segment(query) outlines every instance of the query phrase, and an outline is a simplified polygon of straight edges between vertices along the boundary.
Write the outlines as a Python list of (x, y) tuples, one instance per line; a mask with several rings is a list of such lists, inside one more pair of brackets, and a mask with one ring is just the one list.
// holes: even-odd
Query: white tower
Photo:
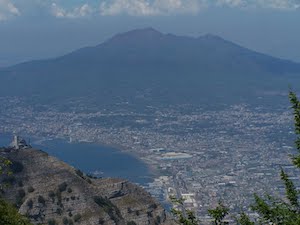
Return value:
[(16, 135), (14, 135), (13, 140), (11, 144), (11, 148), (12, 147), (16, 149), (19, 149), (19, 137)]

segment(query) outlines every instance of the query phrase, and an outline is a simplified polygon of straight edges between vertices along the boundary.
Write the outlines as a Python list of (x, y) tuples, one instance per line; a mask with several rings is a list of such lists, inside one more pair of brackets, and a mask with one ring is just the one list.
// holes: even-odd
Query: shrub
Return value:
[(44, 197), (40, 195), (38, 197), (38, 202), (41, 204), (45, 205), (46, 202), (45, 201)]
[(58, 208), (56, 210), (56, 214), (61, 215), (62, 213), (62, 209)]
[(76, 222), (80, 221), (81, 217), (82, 218), (81, 214), (76, 214), (74, 217), (74, 221)]
[(18, 192), (16, 196), (16, 206), (18, 206), (18, 207), (22, 205), (23, 204), (25, 195), (26, 195), (24, 190), (23, 189), (19, 189), (21, 190), (18, 190)]
[(30, 209), (34, 208), (33, 207), (33, 203), (32, 199), (29, 199), (26, 204), (27, 204), (27, 205), (29, 208)]
[(133, 221), (129, 221), (131, 222), (127, 222), (127, 225), (138, 225)]
[(58, 204), (61, 204), (62, 200), (61, 193), (59, 190), (56, 192), (56, 195), (58, 199)]
[(29, 186), (27, 190), (29, 193), (35, 192), (34, 191), (35, 189), (31, 186)]
[(72, 193), (73, 190), (69, 187), (67, 190), (68, 193)]
[(68, 223), (69, 225), (69, 221), (68, 218), (64, 217), (63, 220), (63, 224), (67, 225)]
[(58, 190), (61, 192), (62, 192), (66, 191), (67, 185), (67, 184), (68, 183), (64, 182), (62, 183), (58, 186)]
[(19, 173), (23, 171), (24, 167), (22, 163), (15, 161), (14, 160), (10, 166), (10, 169), (12, 173), (17, 174), (15, 173)]
[(49, 197), (51, 198), (55, 198), (55, 193), (52, 191), (51, 190), (48, 194)]
[(24, 186), (22, 180), (19, 180), (18, 182), (18, 186), (21, 187), (23, 187)]
[(5, 184), (12, 185), (16, 183), (16, 178), (13, 176), (9, 176), (7, 177), (6, 177), (1, 181)]
[(149, 217), (153, 217), (152, 212), (147, 212), (147, 216)]
[(53, 219), (49, 219), (48, 221), (48, 225), (56, 225), (56, 221)]
[(84, 175), (82, 171), (78, 169), (75, 171), (76, 174), (82, 178), (84, 177)]
[(92, 183), (91, 179), (87, 178), (86, 177), (86, 181), (90, 184), (92, 184)]
[(160, 224), (161, 223), (161, 219), (160, 216), (156, 216), (156, 224)]
[(48, 194), (49, 198), (50, 197), (52, 201), (53, 204), (55, 200), (55, 193), (52, 191), (51, 190)]
[(131, 208), (129, 207), (128, 206), (127, 211), (129, 214), (133, 212)]
[(95, 196), (94, 198), (94, 202), (100, 206), (100, 207), (107, 208), (111, 208), (113, 206), (111, 202), (106, 198), (100, 197), (99, 196)]
[(18, 195), (20, 198), (24, 198), (26, 194), (24, 190), (25, 189), (19, 189), (18, 191)]

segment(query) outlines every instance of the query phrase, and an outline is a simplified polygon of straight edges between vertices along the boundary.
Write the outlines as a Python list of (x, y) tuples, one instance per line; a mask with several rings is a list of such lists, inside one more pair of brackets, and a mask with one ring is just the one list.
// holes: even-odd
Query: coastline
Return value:
[[(71, 142), (69, 142), (67, 138), (56, 138), (48, 137), (48, 138), (37, 136), (39, 135), (29, 135), (27, 134), (23, 136), (26, 139), (31, 139), (31, 144), (38, 149), (43, 149), (43, 146), (47, 147), (46, 142), (49, 141), (53, 141), (57, 140), (70, 144), (89, 144), (101, 147), (103, 147), (105, 151), (108, 149), (113, 149), (114, 151), (122, 153), (128, 155), (138, 161), (142, 163), (146, 168), (149, 174), (149, 176), (145, 176), (153, 179), (159, 176), (159, 172), (155, 166), (154, 166), (146, 160), (139, 156), (139, 154), (131, 149), (117, 144), (106, 143), (100, 142), (93, 142), (79, 141), (75, 140)], [(8, 138), (13, 136), (13, 134), (7, 133), (3, 133), (0, 135), (3, 135), (7, 140)]]
[(151, 164), (146, 160), (145, 160), (136, 153), (130, 149), (126, 149), (126, 148), (120, 145), (114, 144), (110, 144), (99, 142), (91, 142), (89, 143), (93, 143), (97, 145), (103, 146), (114, 149), (121, 152), (129, 155), (133, 157), (146, 165), (150, 172), (150, 174), (154, 176), (155, 177), (159, 176), (159, 171)]

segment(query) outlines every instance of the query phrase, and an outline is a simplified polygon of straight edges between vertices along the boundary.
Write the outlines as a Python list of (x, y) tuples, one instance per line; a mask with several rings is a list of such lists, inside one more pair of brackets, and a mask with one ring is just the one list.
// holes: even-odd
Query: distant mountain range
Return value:
[(146, 28), (118, 34), (105, 42), (96, 46), (83, 48), (66, 55), (52, 59), (32, 61), (5, 68), (0, 69), (0, 80), (1, 84), (0, 96), (19, 96), (30, 97), (34, 96), (37, 101), (45, 103), (62, 102), (78, 97), (95, 102), (100, 105), (125, 101), (133, 103), (152, 104), (203, 103), (212, 101), (231, 102), (256, 98), (258, 94), (267, 91), (287, 90), (289, 84), (296, 85), (300, 84), (300, 64), (290, 61), (276, 58), (250, 50), (213, 35), (205, 35), (197, 38), (164, 34), (151, 28)]

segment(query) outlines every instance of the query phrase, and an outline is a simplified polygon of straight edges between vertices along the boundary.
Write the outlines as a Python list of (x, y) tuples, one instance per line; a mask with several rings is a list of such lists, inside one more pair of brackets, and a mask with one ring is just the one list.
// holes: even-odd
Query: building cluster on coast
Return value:
[(283, 194), (284, 188), (279, 176), (279, 168), (283, 166), (292, 177), (300, 177), (290, 164), (290, 160), (288, 155), (293, 153), (293, 121), (291, 113), (287, 111), (285, 106), (271, 110), (242, 104), (225, 106), (219, 110), (202, 110), (201, 107), (192, 106), (148, 107), (142, 112), (123, 108), (119, 110), (107, 107), (91, 112), (85, 111), (79, 106), (71, 111), (61, 111), (54, 108), (44, 106), (42, 110), (37, 110), (22, 103), (22, 99), (14, 98), (0, 98), (1, 107), (0, 112), (0, 132), (23, 134), (30, 136), (48, 138), (62, 138), (74, 141), (85, 141), (96, 142), (116, 146), (121, 146), (123, 150), (134, 154), (145, 161), (156, 173), (156, 179), (146, 187), (151, 193), (163, 201), (171, 195), (185, 197), (185, 207), (196, 211), (201, 220), (207, 220), (207, 209), (213, 207), (221, 200), (235, 213), (242, 209), (248, 212), (254, 193), (261, 194), (268, 193), (278, 195)]

